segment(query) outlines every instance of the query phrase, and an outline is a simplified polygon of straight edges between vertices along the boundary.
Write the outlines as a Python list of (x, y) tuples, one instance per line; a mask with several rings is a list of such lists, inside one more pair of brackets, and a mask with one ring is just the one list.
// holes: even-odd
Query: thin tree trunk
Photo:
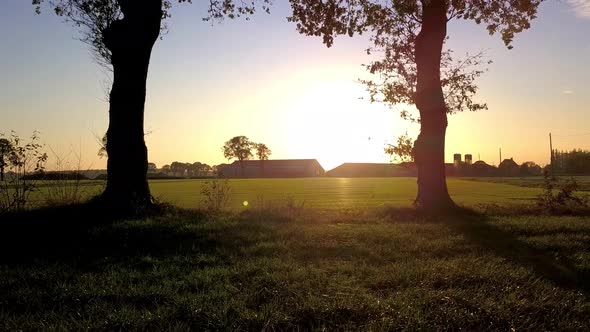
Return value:
[(107, 174), (107, 185), (102, 197), (110, 203), (122, 209), (141, 209), (151, 205), (152, 200), (147, 179), (147, 150), (144, 139), (144, 108), (146, 93), (146, 84), (149, 64), (152, 48), (159, 35), (162, 12), (162, 0), (119, 0), (125, 18), (115, 22), (103, 32), (105, 44), (112, 53), (113, 77), (113, 84), (110, 95), (109, 124), (106, 149), (108, 155)]
[(420, 208), (432, 211), (451, 208), (454, 204), (448, 193), (446, 182), (444, 157), (445, 139), (447, 123), (446, 106), (440, 80), (440, 66), (443, 43), (446, 37), (447, 17), (447, 1), (441, 0), (422, 0), (423, 8), (422, 27), (415, 44), (415, 53), (417, 68), (416, 105), (420, 112), (421, 131), (414, 145), (414, 155), (418, 170), (418, 192), (415, 204)]

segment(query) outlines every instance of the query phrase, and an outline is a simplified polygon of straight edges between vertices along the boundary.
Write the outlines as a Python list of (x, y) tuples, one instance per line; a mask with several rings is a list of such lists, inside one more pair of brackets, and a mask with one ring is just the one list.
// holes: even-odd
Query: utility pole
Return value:
[(502, 152), (500, 147), (499, 149), (499, 153), (500, 161), (500, 165), (502, 162)]
[(553, 167), (554, 157), (552, 143), (552, 136), (550, 132), (549, 135), (550, 151), (550, 163), (551, 167)]

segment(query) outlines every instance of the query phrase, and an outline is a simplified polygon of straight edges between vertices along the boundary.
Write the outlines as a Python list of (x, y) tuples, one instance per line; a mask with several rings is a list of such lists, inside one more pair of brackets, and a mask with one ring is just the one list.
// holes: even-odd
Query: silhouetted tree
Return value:
[(0, 181), (4, 181), (4, 171), (7, 164), (7, 159), (12, 149), (12, 145), (10, 141), (8, 139), (4, 138), (0, 138)]
[(170, 166), (170, 171), (174, 174), (172, 175), (182, 177), (186, 176), (187, 170), (187, 164), (180, 162), (175, 162), (172, 162)]
[(519, 170), (521, 176), (538, 176), (542, 175), (543, 171), (541, 167), (534, 162), (532, 161), (527, 161), (520, 165)]
[(586, 174), (590, 174), (590, 151), (586, 150), (574, 149), (570, 151), (562, 151), (554, 150), (554, 160), (553, 171), (559, 174), (579, 175)]
[[(109, 97), (109, 124), (106, 148), (108, 156), (107, 167), (108, 171), (106, 188), (101, 197), (105, 203), (114, 205), (122, 209), (141, 209), (153, 204), (147, 180), (147, 168), (148, 158), (143, 125), (147, 75), (152, 48), (158, 37), (162, 28), (162, 19), (168, 18), (171, 1), (167, 0), (31, 0), (37, 12), (40, 12), (42, 3), (46, 2), (58, 15), (62, 16), (82, 30), (82, 41), (88, 43), (95, 52), (98, 62), (113, 67), (113, 82)], [(253, 14), (256, 8), (255, 1), (211, 0), (207, 2), (208, 10), (205, 20), (227, 17), (231, 18)], [(259, 0), (263, 9), (267, 11), (270, 0)], [(177, 2), (191, 2), (191, 0), (178, 0)]]
[(269, 157), (272, 153), (272, 151), (263, 143), (255, 143), (254, 146), (256, 153), (257, 158), (260, 160), (261, 164), (261, 175), (264, 176), (264, 168), (265, 164), (264, 161), (269, 159)]
[(200, 176), (205, 176), (209, 175), (212, 170), (211, 166), (205, 163), (198, 162), (194, 162), (191, 166), (191, 170), (192, 174), (191, 176), (202, 177)]
[(162, 166), (161, 170), (164, 174), (168, 174), (171, 170), (171, 166), (169, 165), (166, 165)]
[[(459, 74), (465, 66), (460, 62), (452, 62), (451, 53), (442, 51), (447, 35), (447, 23), (453, 19), (471, 20), (478, 24), (485, 23), (490, 34), (500, 33), (505, 44), (510, 48), (515, 34), (530, 27), (530, 21), (535, 17), (539, 4), (544, 0), (483, 0), (479, 1), (457, 0), (344, 0), (338, 1), (290, 0), (294, 13), (288, 20), (297, 23), (297, 30), (304, 34), (323, 37), (323, 41), (329, 48), (337, 35), (372, 32), (373, 49), (384, 50), (384, 59), (368, 65), (370, 72), (383, 74), (383, 84), (377, 86), (371, 82), (366, 82), (373, 99), (376, 93), (382, 94), (384, 102), (394, 104), (405, 102), (416, 105), (419, 112), (420, 134), (414, 144), (413, 156), (418, 167), (418, 193), (415, 202), (418, 207), (433, 210), (442, 209), (454, 206), (447, 189), (445, 176), (444, 151), (447, 122), (447, 113), (464, 110), (478, 110), (486, 107), (471, 101), (474, 88), (473, 79), (479, 75), (477, 70)], [(447, 89), (454, 94), (445, 98), (444, 86), (461, 88), (461, 93), (453, 92), (453, 88)], [(455, 63), (447, 66), (448, 76), (441, 78), (441, 65)], [(475, 57), (465, 65), (478, 64), (479, 58)]]
[(272, 154), (272, 151), (263, 143), (256, 143), (254, 144), (254, 148), (256, 151), (256, 155), (259, 160), (268, 160), (270, 155)]
[(254, 148), (254, 143), (249, 140), (246, 136), (236, 136), (224, 143), (222, 150), (225, 158), (229, 160), (233, 159), (237, 159), (239, 161), (241, 169), (243, 175), (244, 168), (243, 165), (243, 161), (248, 159), (253, 156), (252, 151), (253, 146)]

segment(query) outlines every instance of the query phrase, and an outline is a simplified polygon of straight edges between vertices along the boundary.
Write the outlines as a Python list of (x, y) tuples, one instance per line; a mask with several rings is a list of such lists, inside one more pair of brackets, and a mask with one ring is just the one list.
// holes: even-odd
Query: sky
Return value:
[[(364, 87), (356, 79), (368, 76), (362, 64), (370, 61), (364, 50), (370, 45), (366, 36), (338, 37), (333, 47), (325, 48), (320, 38), (301, 36), (286, 18), (290, 13), (287, 1), (276, 0), (269, 15), (260, 13), (248, 20), (227, 20), (214, 24), (201, 21), (205, 13), (203, 4), (174, 4), (167, 34), (156, 43), (152, 55), (147, 86), (145, 125), (149, 159), (159, 167), (172, 162), (202, 162), (214, 165), (227, 162), (221, 150), (223, 143), (234, 136), (245, 135), (253, 141), (265, 143), (272, 151), (272, 159), (315, 158), (328, 170), (344, 162), (388, 162), (392, 159), (382, 149), (405, 132), (415, 137), (420, 128), (399, 118), (400, 105), (369, 104)], [(507, 50), (498, 35), (489, 36), (484, 27), (469, 21), (452, 21), (449, 26), (449, 46), (459, 55), (483, 51), (493, 63), (478, 81), (477, 100), (488, 103), (487, 111), (450, 115), (447, 133), (446, 160), (451, 163), (454, 153), (469, 154), (497, 166), (501, 147), (503, 159), (513, 157), (517, 162), (534, 161), (542, 165), (549, 162), (549, 132), (553, 135), (553, 147), (562, 150), (576, 148), (590, 149), (590, 85), (588, 81), (590, 74), (590, 0), (546, 0), (530, 29), (516, 36), (512, 50)], [(106, 168), (106, 160), (98, 158), (98, 140), (108, 128), (108, 73), (94, 62), (88, 47), (80, 41), (77, 30), (46, 9), (38, 16), (28, 0), (2, 0), (0, 15), (0, 132), (7, 133), (13, 130), (23, 138), (38, 130), (49, 154), (48, 168), (56, 167), (56, 160), (66, 160), (65, 164), (84, 169)]]

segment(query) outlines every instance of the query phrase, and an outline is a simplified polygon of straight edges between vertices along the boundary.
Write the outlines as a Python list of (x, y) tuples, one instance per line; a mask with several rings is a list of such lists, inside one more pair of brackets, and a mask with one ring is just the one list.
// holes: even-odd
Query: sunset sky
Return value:
[[(368, 76), (361, 64), (370, 61), (364, 51), (369, 45), (366, 37), (338, 37), (332, 49), (325, 48), (320, 39), (299, 35), (286, 18), (290, 13), (287, 1), (275, 0), (270, 15), (258, 14), (249, 21), (238, 20), (212, 24), (200, 20), (205, 13), (203, 4), (175, 5), (168, 23), (169, 31), (154, 47), (148, 80), (145, 122), (150, 160), (160, 166), (176, 161), (215, 164), (226, 162), (221, 151), (224, 142), (234, 136), (244, 135), (257, 142), (263, 142), (273, 151), (272, 159), (315, 158), (328, 170), (344, 162), (388, 162), (391, 158), (383, 153), (384, 144), (407, 131), (415, 136), (419, 128), (400, 119), (398, 111), (359, 98), (367, 95), (356, 79)], [(450, 162), (454, 153), (470, 153), (492, 164), (499, 164), (498, 148), (502, 147), (503, 157), (513, 157), (519, 163), (530, 160), (544, 165), (549, 159), (548, 133), (552, 132), (556, 149), (590, 148), (590, 83), (590, 0), (549, 1), (541, 6), (538, 18), (532, 22), (532, 28), (516, 37), (513, 50), (506, 50), (499, 36), (489, 36), (483, 27), (469, 21), (451, 21), (449, 46), (459, 54), (484, 50), (493, 63), (478, 82), (480, 89), (477, 99), (488, 103), (489, 111), (452, 115), (449, 120), (445, 159)], [(108, 106), (105, 96), (109, 77), (93, 60), (87, 46), (76, 39), (78, 31), (47, 10), (36, 16), (29, 0), (2, 0), (0, 16), (0, 132), (16, 131), (20, 136), (29, 136), (34, 129), (40, 131), (45, 146), (62, 156), (72, 156), (71, 152), (82, 151), (82, 168), (105, 168), (107, 160), (98, 158), (96, 137), (104, 134), (108, 125)]]

